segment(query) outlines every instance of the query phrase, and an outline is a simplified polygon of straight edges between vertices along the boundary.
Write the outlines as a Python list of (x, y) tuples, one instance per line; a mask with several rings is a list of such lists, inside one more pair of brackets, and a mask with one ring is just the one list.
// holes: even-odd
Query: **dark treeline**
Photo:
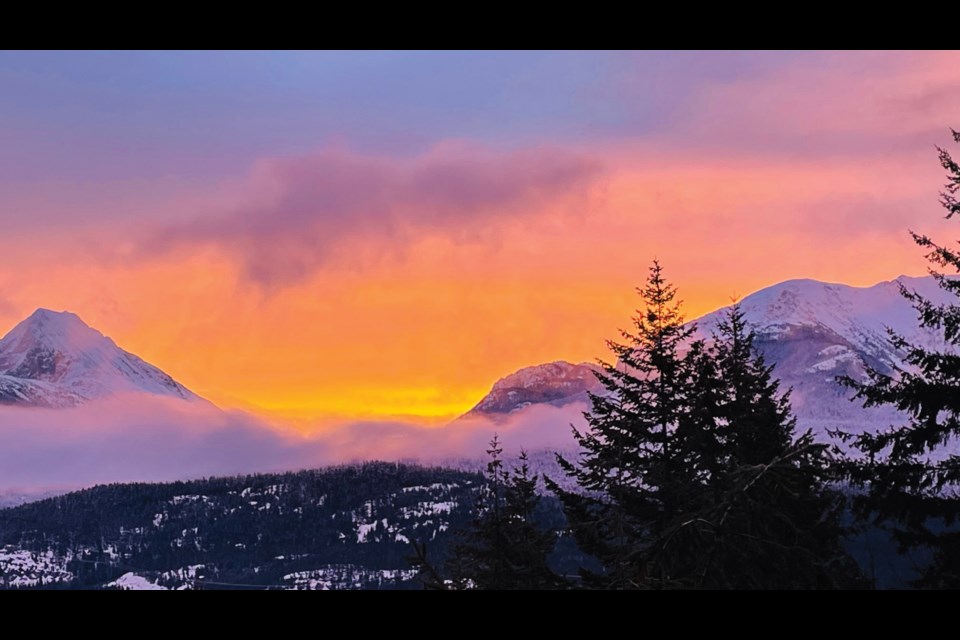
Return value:
[(330, 588), (416, 588), (407, 561), (410, 539), (427, 540), (438, 553), (447, 554), (448, 532), (466, 527), (481, 477), (475, 473), (384, 462), (370, 462), (318, 470), (217, 478), (171, 483), (141, 483), (105, 485), (0, 511), (0, 570), (5, 551), (24, 550), (39, 559), (51, 553), (73, 577), (56, 580), (42, 571), (0, 571), (0, 588), (100, 588), (130, 571), (168, 588), (260, 588), (297, 586), (296, 573), (330, 583)]
[[(735, 304), (710, 338), (693, 340), (694, 328), (685, 323), (677, 293), (655, 260), (645, 285), (637, 290), (643, 304), (620, 339), (607, 342), (614, 358), (600, 362), (605, 393), (591, 395), (585, 431), (574, 430), (580, 456), (557, 460), (576, 488), (564, 490), (555, 479), (545, 478), (548, 489), (560, 499), (567, 522), (563, 530), (541, 528), (531, 516), (538, 500), (525, 464), (505, 472), (497, 440), (492, 443), (485, 491), (472, 523), (441, 568), (433, 565), (419, 546), (415, 562), (427, 587), (497, 589), (550, 588), (648, 589), (872, 588), (878, 585), (872, 567), (855, 562), (849, 551), (869, 537), (891, 538), (899, 553), (928, 558), (908, 587), (960, 588), (960, 533), (954, 525), (960, 514), (960, 457), (949, 453), (960, 432), (960, 305), (934, 305), (901, 284), (901, 292), (916, 308), (920, 325), (942, 336), (946, 350), (934, 351), (890, 332), (890, 340), (904, 356), (904, 365), (889, 375), (870, 369), (865, 380), (842, 379), (866, 406), (893, 405), (908, 416), (907, 423), (856, 434), (832, 431), (833, 443), (816, 442), (810, 432), (798, 433), (788, 397), (754, 347), (754, 335)], [(572, 535), (580, 549), (596, 561), (573, 577), (552, 572), (547, 560), (562, 531)], [(940, 287), (960, 297), (960, 281), (936, 270), (944, 266), (960, 273), (960, 253), (911, 232), (916, 243), (925, 249)], [(939, 160), (949, 177), (940, 199), (949, 219), (960, 212), (960, 168), (947, 150), (939, 149)]]

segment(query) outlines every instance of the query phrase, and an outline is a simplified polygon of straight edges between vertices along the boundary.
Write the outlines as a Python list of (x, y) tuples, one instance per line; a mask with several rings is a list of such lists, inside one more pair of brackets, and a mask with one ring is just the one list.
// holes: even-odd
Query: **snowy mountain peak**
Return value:
[(193, 401), (199, 398), (159, 369), (117, 346), (114, 341), (89, 326), (77, 314), (40, 308), (16, 326), (0, 340), (0, 402), (58, 407), (73, 406), (96, 398), (120, 393), (137, 392), (171, 396)]
[[(899, 283), (936, 303), (950, 302), (953, 296), (939, 287), (933, 277), (900, 277), (864, 288), (807, 279), (789, 280), (763, 289), (744, 298), (740, 304), (747, 320), (761, 336), (767, 339), (783, 338), (801, 328), (812, 329), (833, 334), (888, 363), (893, 363), (886, 331), (888, 327), (911, 340), (942, 348), (934, 335), (920, 329), (915, 309), (900, 294)], [(695, 320), (700, 337), (710, 337), (726, 309), (720, 309)]]
[[(890, 344), (887, 327), (911, 341), (937, 350), (950, 349), (940, 335), (920, 328), (916, 310), (900, 293), (900, 285), (917, 292), (935, 304), (956, 303), (956, 298), (942, 289), (933, 277), (901, 277), (864, 287), (806, 279), (787, 280), (750, 294), (740, 300), (740, 307), (757, 337), (756, 346), (773, 366), (784, 389), (791, 388), (793, 407), (802, 425), (811, 426), (900, 419), (894, 411), (876, 410), (866, 413), (860, 404), (850, 401), (851, 391), (837, 383), (837, 376), (862, 377), (868, 367), (887, 372), (902, 364), (902, 355)], [(551, 363), (523, 369), (500, 380), (470, 413), (497, 417), (536, 403), (565, 404), (586, 399), (587, 386), (576, 389), (577, 384), (596, 384), (588, 365)], [(728, 306), (694, 320), (696, 338), (710, 339), (727, 311)]]
[(541, 384), (546, 380), (554, 380), (558, 378), (569, 380), (595, 379), (592, 373), (594, 366), (588, 363), (574, 364), (561, 360), (530, 367), (523, 368), (501, 379), (495, 383), (493, 389), (516, 388), (522, 388), (527, 389), (535, 387)]
[(91, 328), (77, 315), (68, 311), (55, 311), (43, 308), (39, 308), (14, 328), (16, 329), (22, 326), (24, 331), (39, 335), (57, 335), (64, 336), (85, 331), (100, 334)]
[(88, 325), (77, 315), (68, 311), (55, 311), (43, 308), (39, 308), (15, 327), (8, 335), (28, 335), (36, 338), (50, 341), (57, 340), (65, 344), (78, 340), (104, 339), (103, 335)]
[(61, 311), (59, 312), (44, 308), (41, 307), (36, 309), (28, 318), (27, 320), (35, 319), (39, 320), (50, 319), (56, 320), (58, 318), (69, 318), (82, 322), (76, 314), (68, 311)]
[(603, 389), (593, 372), (598, 368), (590, 363), (573, 364), (565, 361), (557, 361), (521, 369), (497, 381), (489, 392), (467, 415), (476, 415), (481, 414), (490, 416), (503, 415), (532, 404), (545, 403), (560, 406), (587, 399), (587, 391), (598, 393)]
[[(77, 315), (67, 311), (57, 312), (41, 308), (35, 311), (27, 318), (21, 322), (0, 341), (0, 353), (6, 352), (5, 347), (17, 345), (21, 349), (39, 345), (60, 350), (76, 351), (85, 349), (99, 342), (106, 340), (113, 344), (99, 332), (91, 328)], [(0, 369), (5, 368), (0, 360)]]

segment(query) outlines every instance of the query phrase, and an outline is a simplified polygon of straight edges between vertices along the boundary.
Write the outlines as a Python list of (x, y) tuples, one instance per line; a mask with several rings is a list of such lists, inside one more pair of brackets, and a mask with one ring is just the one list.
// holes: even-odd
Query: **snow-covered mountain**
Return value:
[(489, 393), (466, 415), (502, 416), (529, 405), (543, 403), (560, 406), (579, 401), (587, 401), (587, 392), (600, 393), (603, 389), (594, 374), (597, 366), (587, 363), (573, 364), (563, 361), (558, 361), (545, 364), (524, 368), (497, 381)]
[[(811, 328), (828, 333), (889, 364), (899, 361), (890, 348), (886, 328), (891, 328), (912, 342), (920, 342), (933, 348), (944, 348), (944, 344), (936, 334), (920, 329), (915, 308), (900, 295), (898, 282), (935, 303), (957, 302), (956, 298), (940, 288), (932, 277), (901, 277), (868, 287), (856, 287), (807, 279), (791, 280), (766, 288), (743, 299), (741, 306), (749, 323), (768, 340), (784, 339), (799, 328)], [(700, 336), (710, 336), (725, 309), (720, 309), (695, 320)]]
[[(774, 285), (744, 298), (741, 305), (747, 320), (757, 332), (757, 346), (774, 368), (784, 387), (791, 387), (793, 406), (802, 426), (817, 427), (840, 423), (879, 423), (898, 419), (890, 409), (865, 409), (850, 400), (850, 391), (836, 383), (835, 377), (841, 375), (862, 376), (867, 365), (887, 372), (900, 358), (887, 339), (886, 327), (890, 327), (911, 341), (939, 348), (945, 348), (941, 338), (920, 328), (915, 310), (899, 293), (898, 281), (936, 303), (956, 302), (956, 298), (941, 289), (932, 277), (916, 278), (903, 276), (867, 288), (809, 280), (791, 280)], [(554, 377), (555, 363), (526, 368), (496, 383), (490, 393), (469, 413), (495, 417), (510, 413), (537, 401), (529, 395), (503, 393), (513, 386), (510, 381), (523, 372), (525, 379), (536, 380), (536, 392), (555, 406), (581, 399), (565, 392), (569, 384), (565, 372)], [(694, 320), (698, 337), (709, 338), (726, 309), (721, 309)]]
[(0, 403), (30, 405), (58, 408), (74, 406), (98, 398), (121, 393), (143, 393), (175, 397), (190, 401), (204, 401), (160, 369), (121, 349), (109, 338), (87, 325), (76, 314), (39, 309), (0, 339)]

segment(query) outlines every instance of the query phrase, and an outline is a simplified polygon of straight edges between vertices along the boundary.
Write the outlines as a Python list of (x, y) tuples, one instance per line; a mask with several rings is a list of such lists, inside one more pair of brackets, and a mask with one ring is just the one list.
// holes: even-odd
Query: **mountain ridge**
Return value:
[(470, 410), (467, 415), (485, 414), (495, 416), (511, 412), (532, 404), (550, 404), (554, 406), (562, 406), (580, 400), (586, 401), (588, 392), (601, 393), (604, 389), (592, 372), (600, 370), (596, 365), (589, 363), (573, 363), (560, 360), (549, 363), (522, 368), (498, 380), (487, 395)]
[(163, 371), (134, 354), (122, 349), (110, 338), (88, 325), (77, 315), (68, 311), (59, 312), (39, 307), (0, 339), (0, 403), (61, 408), (76, 406), (95, 399), (122, 393), (144, 393), (174, 397), (193, 402), (206, 402)]
[[(956, 297), (940, 288), (933, 276), (915, 277), (902, 275), (897, 278), (862, 287), (803, 278), (786, 280), (754, 292), (738, 301), (746, 319), (756, 332), (756, 347), (773, 367), (784, 388), (791, 388), (794, 409), (802, 425), (816, 427), (824, 422), (857, 423), (867, 419), (863, 407), (849, 400), (851, 392), (837, 383), (836, 376), (847, 375), (862, 379), (867, 366), (889, 373), (902, 359), (887, 339), (886, 327), (890, 327), (912, 342), (939, 349), (950, 348), (934, 333), (921, 329), (913, 306), (900, 293), (898, 282), (936, 303), (956, 302)], [(464, 416), (481, 416), (499, 421), (535, 402), (513, 403), (488, 400), (509, 376), (495, 383), (490, 393)], [(728, 305), (690, 321), (696, 328), (695, 338), (710, 339)], [(553, 382), (542, 368), (550, 365), (533, 365), (520, 370), (532, 377), (540, 376), (540, 394), (558, 393), (563, 387)], [(870, 410), (869, 420), (894, 420), (899, 414), (886, 408)], [(587, 400), (585, 395), (570, 394), (550, 401), (555, 407)]]

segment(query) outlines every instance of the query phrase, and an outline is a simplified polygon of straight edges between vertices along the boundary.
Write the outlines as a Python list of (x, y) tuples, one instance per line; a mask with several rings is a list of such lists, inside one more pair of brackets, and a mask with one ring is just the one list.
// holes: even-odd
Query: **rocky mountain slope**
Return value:
[(563, 361), (550, 363), (524, 368), (497, 381), (491, 390), (469, 413), (475, 415), (502, 416), (530, 405), (542, 403), (561, 406), (575, 402), (587, 400), (587, 392), (600, 393), (603, 389), (593, 372), (598, 369), (595, 365), (588, 363), (573, 364)]
[(202, 401), (199, 397), (161, 370), (117, 346), (112, 340), (89, 326), (73, 313), (39, 309), (0, 339), (0, 404), (14, 404), (60, 408), (78, 405), (90, 400), (121, 393), (144, 393), (176, 397), (190, 401)]
[[(945, 347), (936, 335), (920, 329), (914, 309), (899, 293), (898, 281), (937, 303), (956, 302), (955, 298), (938, 287), (933, 278), (902, 277), (866, 288), (808, 280), (789, 280), (749, 295), (741, 301), (741, 307), (757, 334), (757, 346), (774, 367), (785, 388), (792, 388), (793, 406), (802, 426), (823, 427), (829, 424), (846, 424), (888, 422), (898, 418), (890, 409), (865, 409), (850, 400), (850, 392), (834, 380), (839, 375), (862, 376), (867, 365), (887, 372), (901, 358), (887, 339), (886, 327), (890, 327), (910, 340), (934, 347)], [(596, 383), (587, 382), (591, 365), (572, 365), (565, 363), (550, 363), (526, 368), (499, 381), (468, 415), (500, 419), (531, 404), (545, 402), (558, 406), (584, 400), (586, 389), (596, 390)], [(709, 339), (724, 311), (720, 309), (693, 321), (697, 328), (697, 336)]]

